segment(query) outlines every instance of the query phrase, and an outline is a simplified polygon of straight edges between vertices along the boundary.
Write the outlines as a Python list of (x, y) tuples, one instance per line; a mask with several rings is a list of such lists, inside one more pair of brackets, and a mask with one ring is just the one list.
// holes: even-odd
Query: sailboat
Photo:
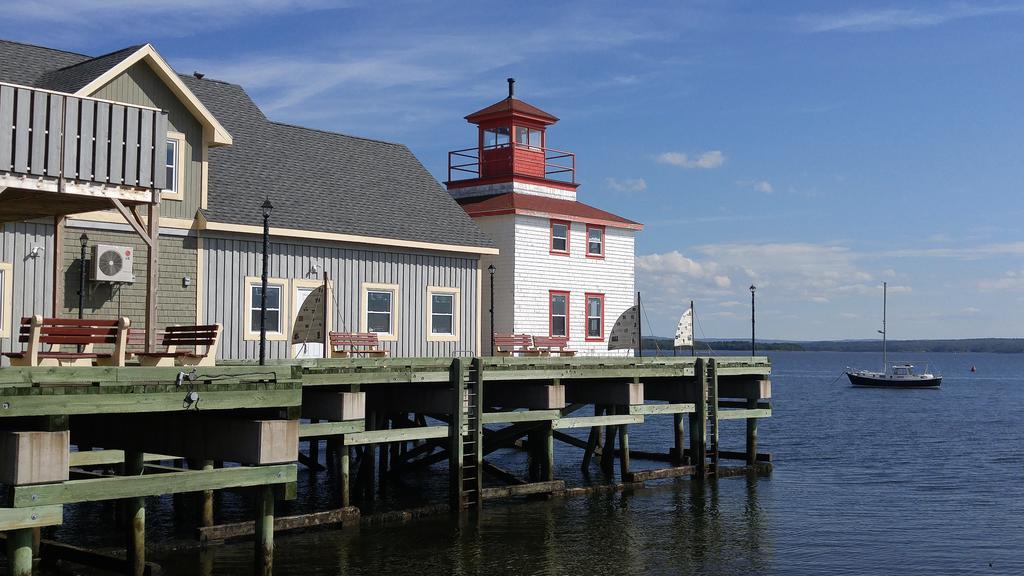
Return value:
[(936, 388), (940, 386), (942, 377), (928, 372), (917, 374), (913, 365), (906, 363), (889, 366), (887, 361), (886, 340), (887, 327), (886, 322), (887, 296), (887, 283), (883, 282), (883, 329), (878, 331), (882, 336), (883, 365), (881, 372), (862, 370), (853, 371), (848, 369), (846, 374), (853, 386), (870, 387), (915, 388)]

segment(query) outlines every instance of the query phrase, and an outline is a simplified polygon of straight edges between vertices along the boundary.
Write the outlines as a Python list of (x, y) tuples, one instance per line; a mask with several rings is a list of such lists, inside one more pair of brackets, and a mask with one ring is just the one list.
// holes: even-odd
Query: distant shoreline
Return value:
[[(978, 338), (972, 339), (912, 340), (888, 340), (887, 347), (889, 352), (904, 353), (1024, 353), (1024, 338)], [(851, 341), (757, 342), (757, 351), (836, 352), (881, 352), (881, 340), (849, 340)], [(750, 351), (750, 340), (697, 340), (695, 346), (698, 352), (710, 350), (719, 351)], [(672, 338), (644, 337), (644, 350), (662, 349), (671, 351), (672, 347)]]

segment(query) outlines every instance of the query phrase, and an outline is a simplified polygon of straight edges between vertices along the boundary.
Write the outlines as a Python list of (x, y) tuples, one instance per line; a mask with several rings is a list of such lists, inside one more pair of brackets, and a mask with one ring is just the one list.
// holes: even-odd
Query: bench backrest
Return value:
[(354, 348), (358, 347), (373, 348), (377, 348), (379, 344), (378, 334), (373, 332), (363, 333), (354, 333), (330, 332), (329, 337), (331, 350), (340, 347), (347, 347)]
[(161, 340), (161, 344), (168, 347), (175, 346), (202, 346), (208, 348), (214, 346), (217, 342), (219, 327), (218, 323), (208, 325), (193, 325), (171, 326), (166, 327)]
[[(39, 344), (62, 345), (116, 344), (120, 325), (120, 320), (47, 318), (38, 317), (39, 335)], [(26, 343), (31, 342), (32, 322), (34, 317), (23, 317), (19, 332), (19, 342)]]
[(564, 349), (568, 344), (568, 338), (564, 337), (534, 336), (534, 345), (538, 348), (544, 348), (548, 349), (555, 348)]
[(534, 343), (534, 339), (531, 335), (525, 334), (494, 334), (495, 347), (500, 350), (506, 348), (514, 349), (519, 348), (528, 348), (532, 347)]

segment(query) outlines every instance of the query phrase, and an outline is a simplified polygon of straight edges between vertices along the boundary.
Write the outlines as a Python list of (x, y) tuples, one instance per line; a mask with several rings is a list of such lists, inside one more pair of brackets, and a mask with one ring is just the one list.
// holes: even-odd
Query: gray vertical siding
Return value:
[[(0, 233), (0, 261), (13, 265), (13, 279), (11, 301), (11, 308), (4, 311), (11, 319), (12, 338), (0, 338), (0, 348), (3, 352), (23, 350), (17, 339), (18, 324), (21, 317), (35, 314), (50, 315), (52, 306), (53, 225), (39, 223), (22, 222), (5, 224)], [(33, 246), (38, 246), (43, 249), (34, 259), (30, 254)]]
[[(474, 353), (476, 345), (477, 284), (476, 273), (478, 260), (475, 255), (451, 255), (414, 251), (375, 250), (310, 242), (298, 243), (275, 241), (271, 246), (269, 277), (290, 279), (315, 279), (309, 272), (314, 263), (330, 274), (334, 287), (334, 307), (333, 330), (359, 331), (361, 287), (362, 282), (398, 284), (399, 288), (398, 341), (381, 343), (394, 356), (445, 356)], [(261, 240), (240, 236), (203, 236), (204, 277), (203, 292), (205, 321), (222, 323), (224, 328), (219, 354), (225, 358), (255, 358), (258, 354), (258, 341), (244, 341), (245, 277), (258, 277), (261, 272)], [(428, 285), (460, 288), (459, 342), (427, 342), (426, 315)], [(290, 356), (290, 344), (283, 341), (268, 342), (268, 355), (273, 358), (284, 358)], [(293, 304), (288, 313), (288, 329), (295, 311)]]

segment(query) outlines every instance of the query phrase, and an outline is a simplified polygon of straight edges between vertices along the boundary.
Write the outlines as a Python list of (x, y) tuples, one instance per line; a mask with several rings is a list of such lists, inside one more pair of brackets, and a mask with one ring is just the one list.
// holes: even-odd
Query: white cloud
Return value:
[(771, 194), (775, 190), (770, 182), (764, 180), (753, 182), (752, 188), (756, 191), (767, 194)]
[(629, 193), (636, 193), (641, 192), (647, 189), (647, 182), (642, 178), (631, 179), (629, 178), (621, 179), (610, 177), (605, 179), (607, 187), (616, 192)]
[(1024, 6), (1017, 4), (993, 4), (985, 5), (960, 2), (932, 5), (926, 8), (892, 8), (852, 11), (836, 14), (807, 14), (797, 17), (797, 23), (808, 32), (829, 32), (833, 31), (856, 32), (877, 32), (904, 29), (916, 29), (932, 27), (962, 19), (1020, 13), (1024, 12)]
[(1024, 291), (1024, 270), (1020, 271), (1008, 271), (1002, 277), (981, 279), (977, 283), (978, 289), (983, 292), (1000, 292), (1007, 291), (1011, 292)]
[(722, 166), (725, 162), (726, 158), (723, 152), (716, 150), (709, 150), (692, 157), (685, 153), (677, 152), (667, 152), (660, 154), (657, 158), (658, 163), (668, 164), (688, 169), (714, 169)]
[(102, 21), (95, 18), (96, 14), (116, 14), (119, 19), (139, 19), (144, 23), (146, 19), (161, 18), (161, 25), (187, 19), (198, 25), (207, 19), (220, 19), (314, 10), (343, 8), (348, 3), (325, 0), (153, 0), (142, 2), (134, 0), (65, 0), (49, 1), (27, 0), (3, 6), (6, 17), (49, 22), (83, 24)]

